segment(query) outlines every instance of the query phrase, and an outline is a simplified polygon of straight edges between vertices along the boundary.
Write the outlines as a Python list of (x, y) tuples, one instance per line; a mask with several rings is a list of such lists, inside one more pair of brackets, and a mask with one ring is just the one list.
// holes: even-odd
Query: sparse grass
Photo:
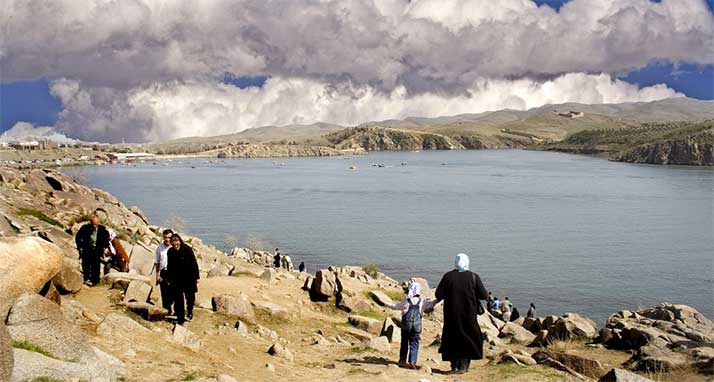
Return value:
[(257, 276), (255, 273), (248, 271), (234, 271), (231, 275), (231, 276), (236, 277), (247, 277), (258, 278), (258, 274)]
[(63, 382), (63, 380), (51, 377), (45, 376), (39, 376), (41, 377), (36, 377), (31, 380), (31, 382)]
[(22, 208), (17, 211), (17, 216), (32, 216), (51, 225), (53, 225), (62, 228), (62, 224), (56, 220), (46, 215), (42, 212), (37, 210), (26, 208)]
[(13, 348), (21, 349), (41, 354), (54, 359), (59, 359), (52, 354), (41, 347), (32, 343), (32, 342), (25, 340), (21, 341), (13, 341)]
[(190, 372), (184, 376), (183, 381), (192, 381), (196, 380), (201, 377), (201, 373), (197, 371), (192, 371), (194, 372)]
[(563, 381), (563, 374), (547, 366), (539, 365), (530, 367), (526, 366), (520, 366), (513, 363), (502, 363), (500, 364), (496, 364), (489, 367), (489, 381), (521, 381), (526, 382), (537, 381), (541, 382), (550, 381)]
[(353, 314), (360, 316), (372, 318), (380, 320), (384, 320), (385, 318), (389, 317), (389, 315), (380, 311), (369, 310), (365, 311), (362, 311), (356, 312)]
[(381, 271), (380, 267), (377, 264), (373, 263), (368, 263), (362, 267), (362, 269), (365, 273), (371, 277), (376, 279)]
[(362, 368), (352, 367), (347, 371), (347, 375), (351, 376), (358, 375), (377, 375), (381, 373), (377, 372), (371, 372)]

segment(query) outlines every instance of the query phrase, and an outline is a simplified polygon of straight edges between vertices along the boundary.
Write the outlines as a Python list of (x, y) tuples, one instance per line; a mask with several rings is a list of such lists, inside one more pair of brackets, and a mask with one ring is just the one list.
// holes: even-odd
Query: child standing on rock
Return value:
[(395, 304), (387, 307), (402, 311), (401, 332), (401, 341), (399, 362), (400, 366), (417, 369), (417, 360), (420, 340), (420, 336), (422, 329), (422, 316), (425, 310), (431, 310), (439, 301), (430, 299), (425, 300), (421, 298), (421, 286), (412, 279), (409, 284), (407, 298)]

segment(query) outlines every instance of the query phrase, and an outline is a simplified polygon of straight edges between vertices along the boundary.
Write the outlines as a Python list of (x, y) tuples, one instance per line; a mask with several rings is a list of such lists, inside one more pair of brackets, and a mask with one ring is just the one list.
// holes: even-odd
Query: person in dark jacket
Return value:
[[(191, 321), (193, 317), (193, 310), (198, 283), (200, 277), (198, 265), (192, 248), (184, 243), (182, 239), (178, 234), (174, 233), (171, 237), (171, 243), (172, 247), (167, 252), (168, 263), (167, 270), (167, 274), (170, 286), (174, 293), (174, 311), (177, 318), (177, 322), (180, 326), (186, 321)], [(184, 309), (184, 300), (185, 298), (186, 309)]]
[(519, 319), (520, 318), (520, 314), (517, 308), (517, 307), (514, 306), (510, 317), (510, 321), (513, 322)]
[(109, 253), (110, 243), (110, 234), (106, 227), (100, 224), (100, 218), (95, 214), (90, 217), (90, 222), (82, 226), (77, 233), (75, 239), (76, 244), (82, 264), (84, 283), (89, 286), (96, 285), (100, 283), (100, 263), (102, 256)]
[(444, 323), (439, 351), (442, 355), (442, 360), (451, 362), (451, 372), (461, 374), (469, 370), (471, 360), (483, 359), (483, 337), (477, 321), (477, 317), (479, 300), (486, 300), (488, 295), (479, 276), (468, 270), (469, 264), (468, 256), (464, 254), (458, 254), (455, 260), (455, 269), (445, 274), (438, 285), (436, 292), (436, 299), (444, 302)]

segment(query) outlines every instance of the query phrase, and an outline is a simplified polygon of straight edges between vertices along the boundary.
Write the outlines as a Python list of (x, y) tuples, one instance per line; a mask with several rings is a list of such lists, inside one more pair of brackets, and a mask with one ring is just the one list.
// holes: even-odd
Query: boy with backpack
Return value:
[(436, 305), (438, 301), (434, 299), (421, 299), (421, 286), (412, 279), (408, 286), (407, 298), (393, 305), (389, 306), (389, 308), (402, 311), (401, 332), (401, 340), (399, 362), (400, 366), (414, 369), (418, 369), (417, 362), (421, 330), (422, 330), (422, 318), (424, 311), (432, 309)]

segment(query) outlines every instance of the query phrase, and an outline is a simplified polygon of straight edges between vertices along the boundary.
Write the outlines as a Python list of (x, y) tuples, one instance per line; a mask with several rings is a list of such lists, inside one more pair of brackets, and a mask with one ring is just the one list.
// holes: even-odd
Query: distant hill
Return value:
[(611, 160), (640, 163), (714, 166), (714, 120), (700, 122), (643, 123), (639, 126), (625, 129), (608, 129), (586, 130), (573, 134), (563, 141), (546, 144), (534, 148), (546, 150), (561, 151), (565, 152), (607, 155)]

